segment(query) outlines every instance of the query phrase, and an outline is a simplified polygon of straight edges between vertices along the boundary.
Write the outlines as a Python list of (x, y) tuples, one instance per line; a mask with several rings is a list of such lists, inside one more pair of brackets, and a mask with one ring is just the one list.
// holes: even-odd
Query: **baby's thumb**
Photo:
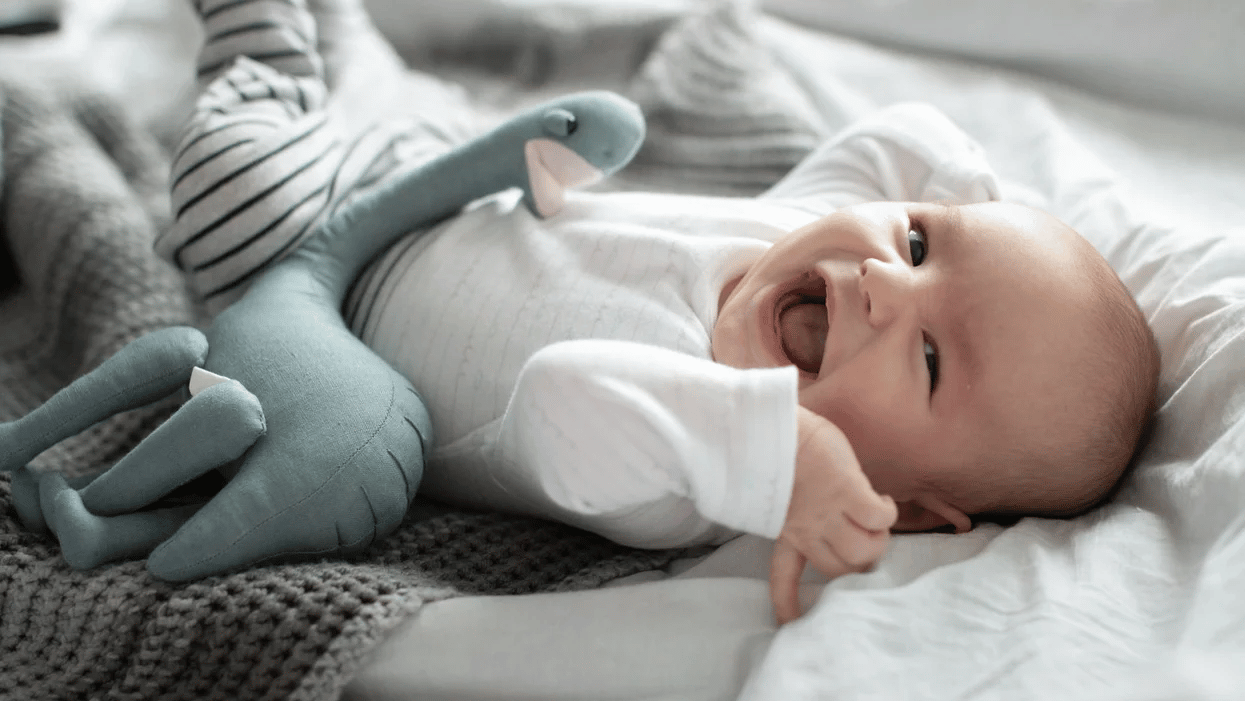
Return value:
[(848, 514), (852, 521), (859, 527), (869, 532), (887, 531), (895, 524), (898, 518), (898, 508), (893, 498), (888, 495), (879, 495), (872, 493), (870, 498), (865, 499), (863, 504)]

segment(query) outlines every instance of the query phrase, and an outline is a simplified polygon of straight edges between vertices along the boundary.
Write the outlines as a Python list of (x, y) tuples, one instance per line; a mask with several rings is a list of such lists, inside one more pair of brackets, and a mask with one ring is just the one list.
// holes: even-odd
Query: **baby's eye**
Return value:
[(911, 258), (913, 266), (920, 266), (926, 257), (928, 245), (926, 235), (915, 226), (908, 231), (908, 241), (910, 249)]
[(927, 367), (930, 377), (930, 391), (932, 395), (937, 385), (939, 374), (939, 360), (937, 350), (928, 339), (924, 341), (924, 353)]

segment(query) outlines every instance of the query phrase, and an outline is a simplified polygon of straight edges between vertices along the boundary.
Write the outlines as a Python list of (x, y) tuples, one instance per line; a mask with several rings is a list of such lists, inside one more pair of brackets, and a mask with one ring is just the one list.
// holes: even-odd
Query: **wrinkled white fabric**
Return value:
[(985, 145), (991, 164), (1002, 174), (1003, 197), (1042, 206), (1070, 223), (1102, 250), (1147, 313), (1163, 354), (1158, 425), (1154, 437), (1115, 503), (1071, 522), (1027, 518), (1011, 529), (985, 528), (965, 536), (901, 535), (875, 572), (832, 582), (807, 617), (781, 630), (745, 688), (742, 699), (1123, 699), (1239, 699), (1245, 692), (1239, 661), (1245, 653), (1245, 606), (1237, 594), (1245, 580), (1245, 536), (1239, 516), (1245, 511), (1245, 247), (1238, 193), (1245, 187), (1245, 130), (1137, 110), (998, 69), (899, 54), (772, 21), (763, 29), (780, 55), (823, 93), (850, 92), (879, 104), (914, 98), (931, 101)]

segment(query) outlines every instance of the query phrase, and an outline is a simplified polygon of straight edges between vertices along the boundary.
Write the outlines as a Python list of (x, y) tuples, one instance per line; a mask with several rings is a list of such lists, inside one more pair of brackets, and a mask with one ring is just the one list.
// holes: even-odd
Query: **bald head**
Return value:
[(1134, 298), (1101, 254), (1074, 230), (1048, 214), (1040, 213), (1047, 231), (1071, 254), (1065, 282), (1078, 287), (1081, 302), (1076, 314), (1065, 321), (1063, 329), (1051, 329), (1065, 351), (1058, 359), (1063, 377), (1056, 383), (1046, 383), (1031, 394), (1032, 420), (1020, 431), (1011, 433), (996, 459), (1006, 467), (1000, 472), (1014, 476), (1010, 488), (1000, 484), (982, 494), (982, 511), (1064, 517), (1079, 514), (1103, 501), (1119, 483), (1144, 441), (1155, 412), (1160, 356), (1153, 334)]

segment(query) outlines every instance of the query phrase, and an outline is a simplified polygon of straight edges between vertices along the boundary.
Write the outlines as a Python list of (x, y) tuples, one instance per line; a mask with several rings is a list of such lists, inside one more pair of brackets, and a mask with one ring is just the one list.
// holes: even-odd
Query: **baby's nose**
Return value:
[(887, 262), (874, 258), (868, 258), (861, 262), (859, 284), (864, 310), (869, 323), (874, 326), (883, 326), (894, 320), (909, 303), (912, 285), (909, 274), (899, 264)]

